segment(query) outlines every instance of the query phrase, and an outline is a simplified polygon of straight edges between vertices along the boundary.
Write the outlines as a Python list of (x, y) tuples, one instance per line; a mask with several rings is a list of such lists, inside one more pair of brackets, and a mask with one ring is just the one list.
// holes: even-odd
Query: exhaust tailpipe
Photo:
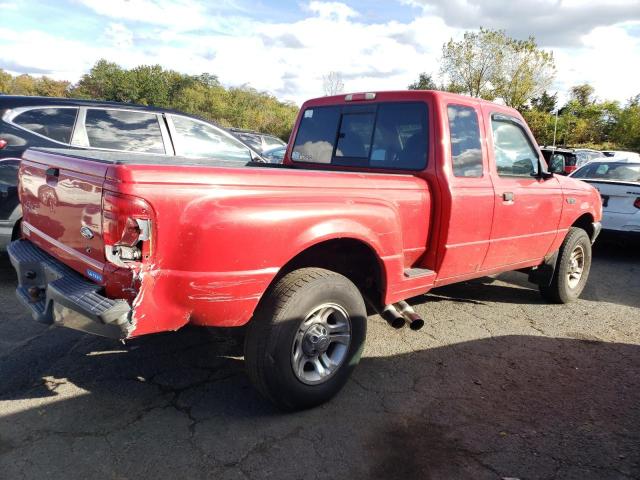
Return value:
[(397, 309), (393, 304), (386, 305), (381, 311), (377, 303), (368, 298), (365, 298), (366, 301), (372, 309), (386, 321), (392, 328), (397, 329), (403, 328), (406, 322), (404, 317)]
[(405, 320), (402, 314), (398, 311), (394, 305), (390, 304), (385, 306), (383, 310), (380, 314), (387, 322), (392, 328), (397, 329), (402, 328), (405, 324)]
[(405, 301), (400, 301), (393, 305), (401, 314), (403, 318), (409, 326), (410, 329), (415, 331), (419, 330), (423, 327), (425, 322), (415, 310)]

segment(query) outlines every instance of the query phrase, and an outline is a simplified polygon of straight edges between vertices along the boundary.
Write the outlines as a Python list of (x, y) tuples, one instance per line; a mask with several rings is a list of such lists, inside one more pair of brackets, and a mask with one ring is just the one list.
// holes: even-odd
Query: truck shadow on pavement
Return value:
[(640, 474), (640, 346), (532, 336), (493, 337), (384, 357), (365, 357), (342, 393), (330, 403), (312, 410), (290, 414), (279, 413), (257, 395), (244, 375), (238, 341), (192, 328), (176, 333), (143, 338), (123, 347), (108, 341), (75, 333), (67, 340), (65, 349), (50, 357), (46, 345), (65, 330), (53, 330), (33, 341), (29, 348), (47, 359), (38, 369), (30, 371), (20, 368), (31, 358), (24, 348), (0, 360), (12, 364), (11, 376), (26, 376), (14, 383), (3, 367), (0, 402), (0, 470), (9, 478), (69, 478), (69, 471), (76, 478), (382, 478), (386, 479), (527, 478), (637, 478)]
[[(588, 282), (581, 296), (582, 300), (605, 302), (640, 308), (640, 246), (627, 241), (617, 241), (613, 237), (596, 242), (593, 252), (593, 261)], [(485, 305), (490, 302), (520, 304), (545, 304), (536, 285), (528, 282), (526, 274), (515, 272), (506, 272), (495, 277), (487, 277), (437, 288), (430, 292), (427, 296), (417, 297), (413, 303), (419, 303), (427, 299), (434, 301), (450, 301)]]

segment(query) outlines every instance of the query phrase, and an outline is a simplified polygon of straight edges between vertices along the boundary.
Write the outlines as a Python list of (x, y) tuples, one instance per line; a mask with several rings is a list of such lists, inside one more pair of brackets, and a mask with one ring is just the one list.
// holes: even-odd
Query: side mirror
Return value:
[(549, 171), (552, 173), (564, 174), (566, 164), (564, 156), (557, 154), (552, 155), (550, 160)]
[(250, 152), (251, 162), (260, 163), (269, 163), (267, 160), (256, 152), (254, 151), (252, 151)]

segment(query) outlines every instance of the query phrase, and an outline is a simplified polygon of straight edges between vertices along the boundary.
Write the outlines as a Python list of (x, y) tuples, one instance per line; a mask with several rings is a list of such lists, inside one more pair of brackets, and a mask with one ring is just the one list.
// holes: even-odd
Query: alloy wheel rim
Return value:
[(291, 362), (294, 374), (301, 382), (310, 385), (316, 385), (328, 381), (339, 369), (346, 360), (351, 340), (351, 323), (348, 315), (344, 308), (336, 304), (328, 303), (316, 307), (308, 314), (299, 326), (293, 341), (291, 356)]
[(574, 248), (571, 254), (569, 261), (569, 267), (567, 273), (567, 280), (569, 288), (574, 289), (578, 286), (583, 275), (584, 270), (585, 256), (584, 248), (580, 245), (579, 245)]

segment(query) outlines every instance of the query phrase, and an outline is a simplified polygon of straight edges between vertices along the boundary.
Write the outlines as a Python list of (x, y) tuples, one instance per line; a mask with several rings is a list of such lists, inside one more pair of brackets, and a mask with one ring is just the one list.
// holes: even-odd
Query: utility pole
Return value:
[(553, 148), (555, 151), (556, 143), (556, 136), (558, 120), (558, 115), (559, 109), (556, 109), (555, 116), (554, 132), (553, 137)]

